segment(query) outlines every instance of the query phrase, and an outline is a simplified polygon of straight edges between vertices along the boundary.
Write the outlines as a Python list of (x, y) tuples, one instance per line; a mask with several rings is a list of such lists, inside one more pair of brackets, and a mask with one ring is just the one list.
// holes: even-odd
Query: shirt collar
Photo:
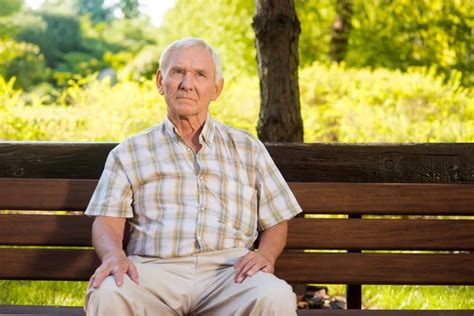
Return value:
[(166, 134), (173, 140), (176, 140), (178, 136), (178, 134), (175, 130), (175, 127), (167, 115), (164, 121), (164, 126)]
[(203, 141), (205, 143), (211, 148), (214, 141), (215, 127), (216, 129), (214, 120), (211, 116), (210, 113), (208, 113), (206, 121), (199, 137), (199, 140), (202, 145)]
[[(214, 120), (208, 112), (206, 121), (199, 137), (199, 141), (202, 145), (203, 142), (211, 148), (214, 140), (215, 130), (215, 124)], [(169, 137), (173, 140), (177, 140), (179, 136), (174, 125), (170, 119), (166, 116), (164, 123), (165, 131)]]

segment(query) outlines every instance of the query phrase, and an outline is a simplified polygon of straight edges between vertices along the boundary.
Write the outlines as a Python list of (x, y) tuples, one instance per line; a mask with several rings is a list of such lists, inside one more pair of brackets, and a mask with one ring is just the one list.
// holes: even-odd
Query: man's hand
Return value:
[(120, 255), (116, 256), (112, 256), (105, 259), (92, 276), (90, 282), (94, 288), (98, 288), (106, 277), (110, 275), (114, 276), (116, 284), (120, 287), (123, 283), (124, 275), (127, 274), (131, 279), (133, 281), (138, 284), (138, 273), (136, 268), (134, 264), (124, 255)]
[(241, 283), (246, 279), (244, 278), (250, 277), (260, 271), (270, 273), (274, 273), (274, 267), (275, 261), (269, 258), (258, 252), (250, 251), (245, 255), (240, 258), (238, 262), (234, 265), (235, 269), (235, 277), (234, 279), (236, 283)]
[(132, 280), (138, 284), (138, 275), (136, 267), (127, 257), (122, 247), (123, 236), (126, 218), (102, 216), (98, 216), (94, 221), (92, 228), (92, 238), (95, 249), (102, 263), (96, 270), (91, 278), (90, 283), (93, 288), (98, 288), (106, 277), (110, 275), (114, 276), (117, 286), (122, 286), (125, 274), (129, 275)]
[(288, 226), (287, 221), (285, 220), (261, 232), (258, 252), (251, 251), (239, 259), (239, 260), (235, 265), (235, 282), (240, 283), (246, 278), (252, 276), (260, 271), (269, 273), (273, 273), (275, 264), (277, 258), (284, 248), (286, 242)]

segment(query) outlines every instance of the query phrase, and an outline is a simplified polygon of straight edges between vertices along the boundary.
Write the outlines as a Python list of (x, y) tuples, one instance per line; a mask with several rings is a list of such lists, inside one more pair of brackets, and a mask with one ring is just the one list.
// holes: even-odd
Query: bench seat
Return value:
[[(313, 144), (266, 144), (269, 150), (304, 210), (304, 215), (290, 221), (287, 247), (276, 263), (276, 275), (295, 285), (295, 291), (299, 293), (302, 284), (346, 284), (348, 310), (299, 310), (298, 315), (396, 315), (392, 311), (361, 310), (361, 286), (365, 284), (410, 285), (474, 285), (474, 144), (346, 145)], [(0, 213), (0, 279), (15, 280), (87, 280), (99, 264), (91, 243), (91, 219), (82, 214), (94, 190), (108, 153), (117, 144), (101, 143), (34, 143), (0, 142), (0, 210), (9, 210)], [(19, 314), (84, 315), (81, 308), (37, 306), (18, 306), (0, 305), (0, 314)], [(396, 311), (397, 315), (473, 315), (473, 311)]]

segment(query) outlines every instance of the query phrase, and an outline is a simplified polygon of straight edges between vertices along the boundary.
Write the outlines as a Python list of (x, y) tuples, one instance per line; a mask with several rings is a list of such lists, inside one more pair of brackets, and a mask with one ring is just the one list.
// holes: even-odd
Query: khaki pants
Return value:
[(86, 295), (86, 308), (87, 315), (212, 315), (220, 316), (233, 315), (296, 315), (296, 298), (290, 286), (284, 281), (269, 273), (260, 272), (238, 284), (234, 282), (234, 265), (239, 258), (247, 253), (247, 249), (240, 248), (228, 250), (199, 253), (191, 256), (165, 259), (135, 256), (129, 257), (135, 264), (139, 274), (139, 286), (126, 276), (122, 287), (117, 287), (113, 276), (107, 277), (98, 289), (89, 288)]

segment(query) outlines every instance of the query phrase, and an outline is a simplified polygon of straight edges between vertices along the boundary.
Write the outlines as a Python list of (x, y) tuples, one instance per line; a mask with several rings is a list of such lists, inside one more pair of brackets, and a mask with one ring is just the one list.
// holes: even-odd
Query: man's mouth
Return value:
[(183, 96), (178, 96), (177, 99), (183, 99), (192, 101), (196, 101), (194, 99), (189, 97)]

